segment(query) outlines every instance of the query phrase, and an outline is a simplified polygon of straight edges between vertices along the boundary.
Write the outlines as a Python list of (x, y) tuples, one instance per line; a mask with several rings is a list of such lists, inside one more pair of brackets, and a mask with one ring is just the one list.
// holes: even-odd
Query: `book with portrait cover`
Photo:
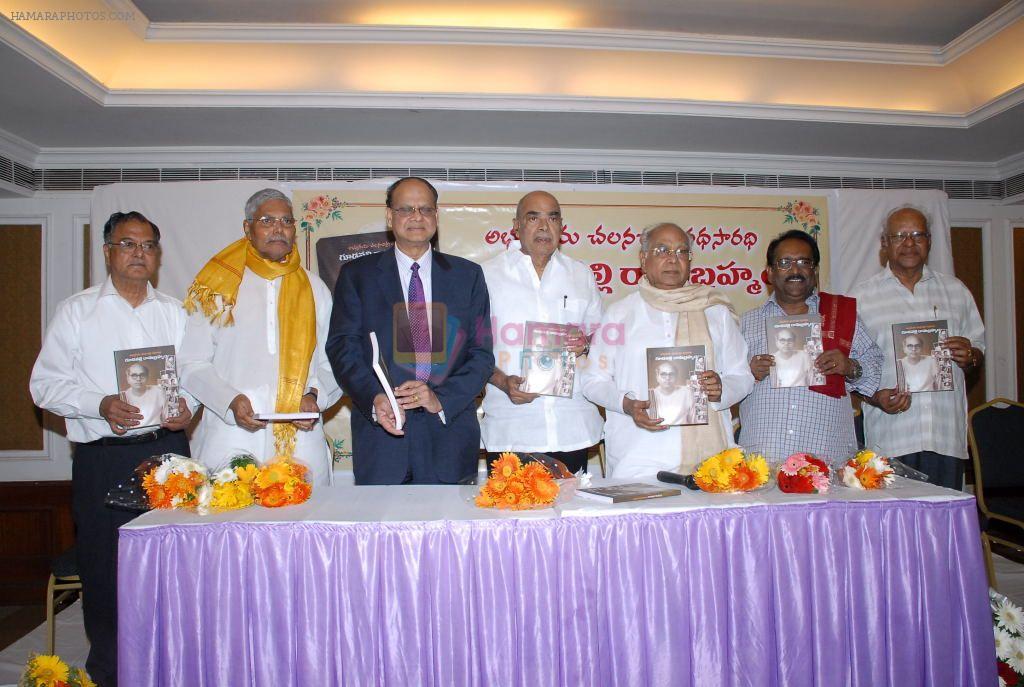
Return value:
[(610, 503), (618, 503), (681, 495), (681, 490), (676, 488), (656, 486), (642, 483), (628, 483), (626, 484), (577, 489), (576, 494), (583, 498)]
[(532, 321), (527, 321), (525, 325), (524, 342), (524, 349), (546, 349), (565, 348), (568, 343), (568, 336), (573, 326), (566, 324)]
[(651, 418), (663, 418), (663, 426), (684, 425), (699, 425), (708, 423), (708, 398), (699, 382), (699, 377), (706, 369), (706, 351), (704, 345), (647, 348), (648, 399), (650, 403), (648, 413)]
[(770, 371), (772, 388), (808, 387), (825, 384), (825, 376), (816, 369), (814, 362), (823, 352), (822, 338), (821, 334), (822, 320), (819, 314), (809, 313), (804, 315), (772, 317), (766, 320), (767, 351), (775, 359)]
[(520, 388), (525, 392), (558, 397), (572, 397), (576, 367), (576, 355), (563, 348), (551, 348), (537, 349), (525, 348), (521, 355), (521, 375), (524, 381)]
[(154, 347), (120, 350), (114, 352), (115, 371), (120, 400), (138, 408), (143, 417), (137, 427), (159, 426), (164, 419), (177, 417), (179, 413), (178, 403), (180, 395), (180, 389), (176, 367), (175, 346), (158, 346)]
[(920, 322), (898, 323), (892, 325), (897, 386), (897, 391), (915, 393), (953, 390), (953, 362), (951, 352), (942, 342), (949, 336), (947, 320), (933, 320)]

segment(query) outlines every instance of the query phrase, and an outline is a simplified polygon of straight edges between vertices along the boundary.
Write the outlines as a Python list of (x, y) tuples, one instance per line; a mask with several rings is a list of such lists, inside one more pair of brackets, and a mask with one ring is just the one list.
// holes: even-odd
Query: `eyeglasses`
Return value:
[(106, 242), (106, 245), (119, 249), (127, 253), (132, 254), (136, 252), (136, 250), (141, 248), (142, 252), (146, 254), (153, 254), (159, 250), (160, 246), (159, 241), (145, 241), (140, 243), (129, 239), (123, 239), (118, 242)]
[(898, 245), (904, 243), (907, 239), (911, 239), (914, 243), (919, 244), (924, 243), (930, 236), (929, 232), (916, 231), (912, 232), (899, 232), (892, 234), (887, 234), (887, 240)]
[(142, 372), (138, 373), (130, 373), (129, 372), (128, 377), (135, 378), (146, 378), (148, 377), (148, 373)]
[(295, 226), (296, 222), (295, 217), (281, 217), (261, 216), (261, 217), (250, 220), (250, 222), (257, 223), (262, 227), (268, 229), (275, 225), (275, 224), (283, 228), (291, 228)]
[(530, 226), (535, 226), (543, 222), (548, 221), (554, 222), (560, 225), (562, 222), (562, 217), (560, 213), (553, 213), (548, 215), (534, 214), (529, 214), (524, 219), (525, 223)]
[(437, 208), (432, 206), (423, 206), (419, 207), (409, 206), (400, 206), (402, 207), (393, 208), (393, 212), (404, 218), (407, 218), (418, 212), (422, 217), (427, 218), (434, 217), (437, 213)]
[(688, 248), (683, 247), (672, 249), (664, 245), (655, 247), (649, 252), (654, 256), (661, 258), (665, 258), (671, 255), (680, 260), (686, 259), (690, 256), (691, 252)]
[(785, 271), (789, 270), (795, 266), (804, 269), (809, 269), (815, 266), (813, 259), (807, 258), (800, 258), (796, 259), (790, 258), (780, 258), (775, 261), (774, 266), (777, 270)]

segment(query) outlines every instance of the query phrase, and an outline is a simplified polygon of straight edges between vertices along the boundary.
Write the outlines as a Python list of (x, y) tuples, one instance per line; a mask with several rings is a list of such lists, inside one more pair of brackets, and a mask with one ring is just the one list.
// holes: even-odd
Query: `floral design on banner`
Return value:
[(1004, 686), (1024, 685), (1024, 611), (1007, 598), (990, 588), (989, 592), (993, 623), (999, 685)]
[(321, 194), (304, 203), (302, 207), (302, 215), (299, 222), (299, 228), (308, 233), (318, 230), (324, 221), (331, 220), (342, 220), (341, 210), (346, 204), (337, 197)]
[(784, 224), (796, 224), (800, 226), (813, 237), (817, 240), (817, 235), (821, 230), (819, 212), (817, 208), (802, 200), (796, 200), (775, 208), (785, 214)]

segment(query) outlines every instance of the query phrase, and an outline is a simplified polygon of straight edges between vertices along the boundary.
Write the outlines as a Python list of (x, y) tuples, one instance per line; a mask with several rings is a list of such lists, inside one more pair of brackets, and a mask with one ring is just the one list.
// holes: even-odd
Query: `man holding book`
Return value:
[(30, 391), (37, 406), (66, 418), (67, 436), (73, 444), (72, 482), (78, 568), (83, 587), (83, 617), (90, 648), (85, 669), (100, 687), (117, 685), (117, 529), (136, 515), (104, 506), (107, 491), (129, 481), (138, 465), (150, 456), (171, 453), (189, 456), (189, 445), (184, 432), (193, 417), (185, 399), (179, 399), (178, 416), (164, 419), (161, 425), (142, 427), (142, 409), (122, 399), (119, 390), (123, 380), (114, 374), (114, 351), (159, 346), (180, 346), (186, 320), (179, 301), (154, 289), (151, 284), (160, 262), (160, 231), (141, 212), (113, 213), (103, 228), (103, 252), (110, 276), (103, 283), (76, 294), (59, 304), (30, 377)]
[[(480, 433), (475, 401), (492, 374), (494, 364), (489, 323), (488, 292), (480, 266), (465, 259), (441, 253), (430, 245), (438, 229), (438, 192), (426, 179), (408, 176), (395, 182), (387, 189), (385, 216), (388, 229), (394, 233), (395, 249), (354, 259), (340, 270), (326, 349), (336, 377), (353, 399), (352, 428), (354, 469), (356, 484), (422, 484), (455, 483), (476, 475), (479, 462)], [(396, 385), (392, 391), (399, 407), (395, 411), (372, 368), (371, 332), (375, 333), (387, 375)]]
[[(764, 454), (770, 460), (783, 460), (794, 453), (807, 452), (834, 464), (851, 457), (857, 448), (849, 389), (869, 397), (877, 391), (882, 362), (881, 354), (858, 315), (858, 304), (854, 299), (816, 291), (820, 254), (816, 241), (802, 230), (790, 230), (771, 240), (767, 250), (768, 274), (773, 293), (762, 306), (743, 314), (741, 328), (750, 353), (749, 368), (756, 382), (752, 392), (740, 403), (741, 443), (747, 449)], [(814, 386), (773, 386), (770, 376), (780, 357), (768, 354), (768, 327), (785, 317), (796, 317), (805, 325), (808, 316), (821, 318), (822, 353), (813, 361), (815, 369), (825, 375), (825, 384)]]
[[(677, 224), (661, 223), (644, 228), (640, 243), (640, 265), (643, 275), (638, 290), (608, 307), (589, 353), (594, 362), (582, 372), (584, 397), (608, 409), (605, 435), (607, 455), (612, 477), (653, 477), (661, 470), (691, 472), (704, 458), (733, 445), (730, 406), (748, 394), (754, 382), (747, 364), (747, 352), (732, 305), (722, 292), (707, 286), (688, 284), (691, 261), (689, 237)], [(663, 417), (649, 417), (647, 349), (687, 348), (702, 347), (705, 366), (698, 376), (699, 383), (709, 402), (707, 424), (667, 426)]]
[[(865, 410), (865, 429), (866, 443), (928, 475), (931, 482), (954, 489), (962, 489), (967, 450), (965, 373), (981, 365), (984, 359), (984, 326), (972, 295), (965, 285), (954, 277), (932, 271), (927, 264), (931, 243), (930, 221), (922, 210), (904, 205), (890, 212), (883, 226), (881, 246), (888, 265), (878, 274), (858, 284), (853, 291), (860, 303), (864, 319), (877, 344), (885, 353), (882, 381), (884, 387)], [(927, 393), (898, 393), (893, 325), (908, 322), (932, 322), (944, 319), (951, 335), (938, 343), (947, 349), (955, 365), (952, 371), (953, 390)]]
[(188, 291), (184, 307), (190, 313), (179, 359), (181, 384), (206, 407), (194, 437), (197, 456), (214, 470), (239, 452), (249, 452), (261, 463), (283, 455), (307, 465), (314, 484), (329, 484), (332, 477), (332, 457), (318, 419), (259, 419), (268, 415), (288, 415), (299, 412), (316, 414), (332, 406), (342, 396), (323, 349), (331, 310), (331, 293), (321, 279), (302, 267), (295, 243), (296, 226), (289, 198), (276, 189), (263, 189), (247, 199), (241, 238), (224, 248), (202, 268)]
[[(577, 369), (588, 363), (589, 342), (584, 332), (591, 331), (600, 322), (603, 310), (601, 296), (591, 269), (583, 262), (567, 257), (559, 249), (563, 220), (558, 199), (545, 191), (534, 191), (520, 198), (512, 226), (519, 239), (511, 242), (506, 251), (482, 265), (490, 297), (496, 364), (483, 400), (482, 438), (491, 462), (502, 451), (537, 452), (549, 454), (565, 463), (570, 471), (587, 470), (588, 450), (601, 439), (603, 423), (597, 408), (583, 397), (576, 375)], [(544, 387), (571, 388), (566, 395), (543, 395), (525, 390)], [(557, 371), (566, 383), (558, 386), (549, 379)], [(527, 363), (534, 360), (550, 361), (547, 369)]]

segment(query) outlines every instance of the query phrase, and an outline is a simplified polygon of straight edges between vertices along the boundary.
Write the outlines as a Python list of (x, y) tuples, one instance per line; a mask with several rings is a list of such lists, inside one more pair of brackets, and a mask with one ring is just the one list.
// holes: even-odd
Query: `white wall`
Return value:
[[(999, 396), (1016, 398), (1016, 380), (1014, 283), (1012, 231), (1015, 226), (1024, 226), (1024, 205), (1000, 205), (982, 201), (949, 201), (950, 225), (955, 226), (977, 226), (983, 233), (986, 333), (988, 353), (986, 376), (989, 399)], [(91, 196), (87, 193), (50, 193), (22, 199), (0, 199), (0, 224), (39, 224), (43, 226), (43, 267), (45, 319), (40, 322), (41, 328), (51, 319), (57, 303), (84, 287), (85, 279), (81, 257), (84, 251), (82, 225), (88, 222)], [(44, 450), (40, 452), (0, 452), (0, 481), (43, 480), (70, 480), (70, 447), (63, 435), (47, 429)]]
[[(82, 288), (85, 281), (83, 259), (83, 227), (89, 220), (90, 199), (88, 193), (76, 194), (63, 193), (59, 194), (39, 194), (34, 198), (0, 199), (0, 225), (21, 224), (37, 224), (42, 226), (43, 301), (46, 315), (40, 318), (40, 327), (43, 332), (59, 302)], [(44, 450), (36, 452), (16, 451), (0, 451), (0, 481), (45, 480), (68, 480), (71, 474), (70, 447), (58, 422), (60, 433), (47, 426), (44, 436)], [(8, 332), (8, 336), (17, 334)]]

